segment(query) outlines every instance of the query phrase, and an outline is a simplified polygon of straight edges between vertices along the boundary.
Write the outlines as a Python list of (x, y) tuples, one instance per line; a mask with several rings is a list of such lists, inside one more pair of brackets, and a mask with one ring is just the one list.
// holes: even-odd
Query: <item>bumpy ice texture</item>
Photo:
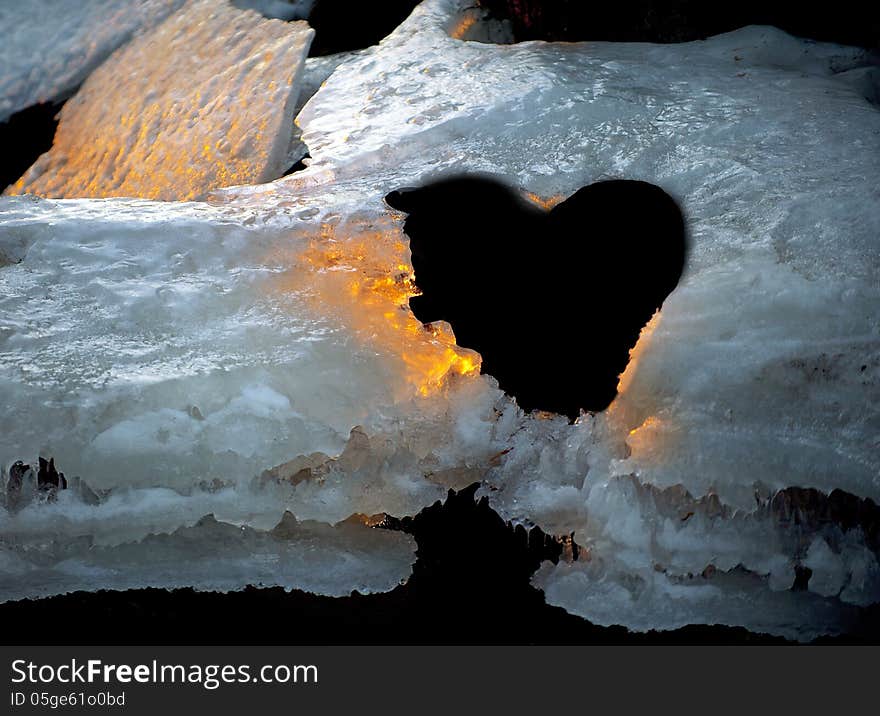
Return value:
[(266, 20), (253, 11), (240, 11), (222, 0), (193, 0), (155, 29), (140, 36), (119, 50), (89, 77), (77, 95), (64, 106), (52, 149), (41, 157), (7, 193), (27, 193), (53, 197), (94, 197), (127, 196), (169, 200), (194, 198), (214, 188), (276, 179), (287, 168), (293, 133), (293, 116), (302, 68), (314, 32), (305, 24)]
[[(244, 523), (269, 509), (260, 529), (271, 529), (283, 508), (300, 518), (336, 523), (354, 513), (411, 513), (452, 488), (482, 479), (493, 506), (507, 517), (559, 534), (575, 533), (580, 559), (543, 567), (534, 579), (551, 601), (599, 623), (647, 630), (697, 622), (736, 624), (802, 639), (847, 628), (857, 606), (880, 600), (876, 538), (856, 524), (800, 518), (791, 486), (879, 499), (880, 340), (878, 272), (880, 115), (850, 78), (869, 63), (860, 50), (801, 41), (770, 28), (752, 27), (697, 43), (664, 46), (613, 44), (492, 46), (453, 38), (466, 2), (427, 0), (384, 43), (342, 61), (298, 116), (313, 161), (305, 171), (270, 184), (214, 192), (209, 204), (163, 205), (125, 200), (66, 202), (4, 198), (0, 228), (8, 266), (2, 269), (0, 392), (6, 405), (1, 463), (51, 453), (68, 471), (132, 504), (132, 520), (143, 534), (172, 532), (211, 512), (219, 520)], [(655, 182), (682, 202), (693, 246), (688, 273), (640, 337), (611, 409), (575, 423), (522, 414), (442, 325), (421, 330), (405, 304), (413, 289), (402, 218), (380, 202), (386, 192), (450, 171), (489, 171), (550, 203), (599, 178), (629, 178)], [(162, 522), (151, 496), (169, 489), (182, 507)], [(231, 491), (238, 496), (231, 516), (208, 504)], [(790, 591), (801, 568), (812, 569), (807, 591)], [(585, 316), (595, 300), (584, 287)]]
[[(880, 353), (877, 276), (880, 211), (875, 191), (880, 151), (880, 115), (848, 78), (871, 60), (860, 50), (801, 41), (771, 28), (749, 28), (704, 42), (672, 46), (604, 44), (491, 47), (449, 41), (448, 3), (425, 3), (376, 55), (398, 51), (402, 61), (393, 74), (374, 56), (360, 59), (336, 72), (299, 117), (304, 139), (315, 157), (313, 176), (348, 177), (411, 163), (410, 182), (454, 168), (494, 172), (543, 197), (565, 196), (592, 180), (617, 177), (652, 181), (679, 199), (688, 218), (693, 247), (688, 274), (644, 333), (621, 381), (620, 396), (607, 413), (549, 431), (528, 419), (510, 442), (504, 462), (488, 474), (490, 500), (503, 514), (583, 539), (589, 559), (547, 570), (538, 577), (552, 600), (601, 623), (622, 622), (636, 628), (674, 627), (692, 620), (735, 623), (800, 636), (837, 625), (812, 613), (790, 591), (796, 567), (816, 564), (811, 589), (849, 603), (870, 603), (880, 597), (880, 575), (875, 550), (858, 528), (794, 540), (770, 507), (777, 491), (793, 484), (829, 492), (837, 487), (876, 500), (880, 492), (877, 444)], [(554, 587), (589, 565), (591, 589)], [(766, 611), (738, 609), (744, 594), (771, 599)], [(754, 582), (734, 579), (737, 568), (761, 577)], [(644, 506), (635, 497), (645, 487), (653, 490)], [(688, 507), (699, 499), (723, 509)], [(829, 560), (809, 560), (816, 550)]]

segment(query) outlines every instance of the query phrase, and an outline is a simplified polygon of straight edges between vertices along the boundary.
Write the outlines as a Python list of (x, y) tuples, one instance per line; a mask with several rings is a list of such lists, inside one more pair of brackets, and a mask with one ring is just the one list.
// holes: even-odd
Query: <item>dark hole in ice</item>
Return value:
[(314, 0), (299, 3), (292, 0), (233, 0), (233, 4), (240, 8), (256, 10), (267, 17), (291, 21), (306, 20), (316, 32), (308, 54), (313, 57), (364, 49), (378, 43), (399, 26), (419, 4), (421, 0), (383, 0), (379, 2), (367, 2), (363, 0)]
[(799, 565), (795, 567), (795, 579), (792, 587), (792, 591), (807, 591), (809, 588), (809, 581), (812, 576), (812, 571), (810, 568)]
[(67, 481), (63, 472), (59, 473), (55, 466), (54, 458), (47, 460), (40, 456), (38, 460), (39, 468), (37, 482), (39, 489), (67, 489)]
[(382, 0), (382, 2), (366, 2), (362, 0), (317, 0), (308, 17), (308, 22), (315, 30), (315, 36), (310, 49), (310, 56), (320, 56), (361, 49), (377, 44), (399, 26), (419, 3), (418, 0)]
[(811, 4), (786, 0), (741, 0), (735, 3), (719, 3), (702, 0), (633, 0), (623, 3), (598, 3), (581, 0), (478, 0), (478, 4), (489, 10), (494, 18), (511, 23), (516, 40), (680, 42), (697, 40), (750, 25), (773, 25), (796, 36), (869, 48), (880, 48), (880, 5), (853, 0), (843, 0), (834, 4), (822, 3)]
[(311, 155), (307, 152), (303, 157), (294, 164), (283, 173), (282, 176), (288, 176), (292, 174), (297, 172), (302, 171), (307, 168), (307, 164), (305, 162), (306, 159), (310, 159)]
[(605, 409), (615, 396), (617, 383), (641, 330), (677, 284), (684, 267), (686, 252), (685, 221), (675, 201), (659, 187), (644, 182), (620, 180), (598, 182), (584, 188), (546, 212), (499, 182), (485, 177), (458, 177), (387, 194), (387, 204), (409, 214), (403, 228), (409, 237), (416, 283), (423, 294), (410, 300), (412, 310), (423, 324), (443, 319), (452, 325), (459, 345), (477, 350), (483, 356), (483, 372), (491, 375), (526, 410), (539, 409), (576, 417), (581, 409), (594, 412)]
[(51, 148), (58, 122), (56, 118), (64, 103), (45, 103), (31, 106), (11, 115), (7, 121), (0, 124), (0, 179), (0, 191), (18, 180), (36, 160), (42, 154)]

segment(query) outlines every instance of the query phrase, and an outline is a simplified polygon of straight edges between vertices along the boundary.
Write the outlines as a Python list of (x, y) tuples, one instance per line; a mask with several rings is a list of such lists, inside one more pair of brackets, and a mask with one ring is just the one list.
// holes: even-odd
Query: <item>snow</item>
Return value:
[[(52, 454), (62, 470), (110, 493), (106, 501), (128, 499), (132, 507), (119, 546), (192, 527), (205, 515), (265, 532), (288, 510), (298, 519), (337, 524), (354, 513), (411, 515), (452, 488), (480, 480), (492, 506), (507, 518), (560, 535), (574, 533), (581, 559), (543, 566), (533, 579), (550, 601), (597, 623), (660, 630), (695, 622), (731, 624), (802, 639), (846, 629), (857, 606), (880, 601), (877, 549), (860, 529), (831, 524), (792, 527), (773, 505), (779, 490), (794, 486), (880, 499), (880, 289), (876, 281), (880, 260), (880, 112), (865, 98), (871, 60), (861, 50), (798, 40), (770, 27), (751, 27), (699, 42), (675, 45), (589, 43), (492, 45), (451, 38), (466, 2), (427, 0), (381, 45), (340, 59), (296, 119), (313, 159), (307, 169), (275, 182), (214, 191), (204, 203), (155, 203), (128, 199), (57, 201), (20, 197), (0, 199), (0, 305), (0, 429), (0, 465)], [(681, 201), (693, 246), (686, 275), (639, 339), (610, 410), (570, 425), (563, 419), (523, 415), (442, 326), (422, 331), (405, 306), (413, 286), (402, 216), (382, 204), (386, 192), (450, 171), (489, 171), (544, 199), (558, 198), (601, 178), (653, 181)], [(11, 541), (26, 511), (71, 515), (60, 530), (93, 535), (98, 521), (60, 499), (0, 518)], [(260, 567), (226, 562), (192, 576), (190, 582), (227, 586), (265, 577)], [(301, 571), (285, 584), (329, 591), (359, 580), (356, 566), (330, 588)], [(800, 567), (814, 570), (806, 592), (789, 590)], [(165, 490), (180, 508), (165, 512), (152, 491)], [(213, 503), (232, 493), (236, 507), (227, 516)], [(34, 578), (50, 592), (58, 569)], [(399, 578), (408, 555), (378, 581)], [(103, 572), (93, 584), (125, 586)]]
[(63, 108), (52, 149), (40, 158), (8, 193), (27, 193), (60, 198), (126, 196), (171, 200), (190, 200), (218, 187), (276, 179), (288, 168), (293, 132), (293, 115), (305, 58), (314, 33), (306, 24), (266, 20), (253, 11), (241, 11), (220, 0), (194, 0), (157, 27), (128, 43), (91, 74), (78, 93)]
[(141, 0), (135, 3), (128, 0), (28, 0), (23, 2), (5, 2), (0, 5), (0, 25), (3, 29), (3, 41), (0, 46), (0, 123), (12, 114), (34, 104), (65, 99), (118, 47), (124, 44), (136, 33), (153, 27), (183, 5), (184, 0)]

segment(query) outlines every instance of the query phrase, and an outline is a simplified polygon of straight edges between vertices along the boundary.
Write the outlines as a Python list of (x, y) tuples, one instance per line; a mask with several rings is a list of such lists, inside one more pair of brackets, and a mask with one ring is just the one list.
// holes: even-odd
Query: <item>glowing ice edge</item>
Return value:
[[(559, 534), (573, 533), (588, 558), (541, 567), (534, 580), (550, 601), (597, 623), (663, 630), (690, 623), (731, 624), (802, 639), (845, 629), (855, 606), (880, 601), (880, 566), (859, 530), (807, 534), (808, 546), (792, 544), (758, 504), (778, 489), (795, 485), (880, 499), (880, 293), (878, 273), (880, 116), (858, 89), (867, 59), (860, 50), (799, 40), (762, 26), (682, 45), (526, 43), (500, 47), (454, 40), (447, 34), (466, 2), (427, 0), (382, 45), (342, 62), (297, 118), (314, 160), (307, 170), (274, 183), (217, 192), (209, 203), (163, 204), (129, 200), (46, 201), (15, 197), (0, 200), (0, 248), (14, 264), (0, 269), (0, 434), (0, 463), (52, 454), (62, 469), (112, 493), (94, 508), (64, 500), (2, 516), (5, 599), (52, 591), (49, 574), (62, 572), (62, 545), (83, 563), (68, 536), (126, 546), (129, 564), (139, 564), (137, 541), (195, 525), (203, 515), (269, 533), (287, 509), (299, 519), (337, 524), (355, 513), (412, 514), (454, 488), (482, 479), (490, 504), (504, 516)], [(445, 337), (413, 334), (386, 348), (387, 327), (365, 320), (348, 302), (323, 300), (339, 285), (359, 287), (399, 268), (402, 219), (380, 201), (386, 192), (445, 171), (491, 171), (540, 196), (566, 195), (599, 178), (621, 177), (653, 181), (679, 199), (694, 243), (687, 274), (639, 341), (611, 410), (575, 423), (524, 416), (488, 377), (457, 369), (446, 383), (417, 372), (431, 367), (401, 355), (444, 356)], [(299, 479), (300, 463), (260, 480), (263, 470), (315, 452), (339, 455), (354, 425), (364, 427), (349, 455)], [(363, 567), (339, 559), (328, 593), (363, 581)], [(409, 572), (410, 551), (375, 575), (389, 585)], [(791, 592), (795, 560), (813, 570), (809, 592)], [(365, 237), (376, 239), (377, 257), (360, 266)], [(92, 587), (132, 586), (98, 571)], [(308, 570), (291, 570), (286, 586), (308, 585)], [(130, 506), (123, 521), (110, 518), (115, 499)], [(244, 560), (231, 582), (246, 584), (252, 575)], [(34, 543), (42, 548), (42, 568), (27, 560)], [(315, 261), (330, 246), (342, 259)], [(728, 509), (706, 509), (706, 494)], [(693, 578), (712, 564), (716, 576)]]
[(198, 199), (210, 190), (233, 185), (264, 182), (281, 176), (290, 165), (294, 113), (306, 56), (314, 32), (306, 24), (266, 20), (255, 12), (236, 9), (223, 0), (191, 0), (154, 29), (131, 40), (91, 74), (77, 93), (61, 110), (52, 148), (41, 156), (7, 193), (59, 198), (124, 196), (168, 200)]

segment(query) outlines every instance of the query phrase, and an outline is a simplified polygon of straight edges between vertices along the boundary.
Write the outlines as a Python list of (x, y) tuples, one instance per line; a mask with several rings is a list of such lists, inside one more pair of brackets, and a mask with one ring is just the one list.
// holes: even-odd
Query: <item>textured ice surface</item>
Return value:
[[(408, 575), (414, 549), (412, 539), (403, 533), (373, 529), (357, 519), (335, 526), (312, 522), (297, 522), (290, 513), (285, 513), (276, 525), (261, 530), (244, 524), (219, 521), (211, 513), (189, 526), (178, 527), (169, 533), (150, 533), (137, 540), (102, 545), (100, 530), (79, 535), (80, 516), (88, 525), (104, 527), (105, 520), (114, 521), (117, 503), (89, 508), (67, 504), (34, 509), (35, 515), (20, 513), (3, 525), (3, 539), (0, 543), (0, 600), (33, 598), (99, 587), (121, 589), (153, 587), (174, 588), (193, 586), (204, 591), (235, 591), (246, 585), (292, 588), (333, 596), (348, 596), (354, 588), (362, 593), (389, 591)], [(156, 495), (154, 507), (174, 508), (175, 496)], [(75, 512), (91, 511), (88, 518)]]
[[(1, 247), (12, 263), (0, 270), (0, 392), (7, 407), (0, 419), (0, 455), (9, 506), (14, 500), (8, 470), (16, 459), (52, 454), (68, 476), (82, 476), (105, 502), (84, 507), (62, 490), (56, 504), (9, 511), (1, 521), (5, 541), (17, 556), (61, 567), (63, 552), (35, 553), (31, 543), (95, 540), (111, 531), (120, 545), (134, 545), (154, 534), (171, 534), (207, 515), (257, 529), (272, 529), (286, 508), (299, 518), (335, 524), (357, 513), (411, 514), (446, 494), (442, 483), (425, 479), (421, 462), (431, 448), (417, 426), (441, 423), (447, 403), (426, 406), (423, 394), (436, 390), (447, 371), (469, 356), (442, 333), (425, 331), (401, 306), (410, 290), (407, 272), (398, 269), (406, 245), (389, 231), (385, 256), (381, 251), (382, 232), (350, 223), (342, 235), (361, 238), (338, 249), (327, 245), (333, 224), (278, 226), (242, 209), (130, 200), (52, 201), (20, 197), (3, 199)], [(331, 594), (393, 586), (409, 575), (413, 548), (410, 537), (389, 538), (392, 550), (366, 526), (341, 541), (334, 570), (321, 563), (319, 576), (304, 568), (300, 543), (287, 546), (281, 583)], [(246, 571), (240, 559), (216, 559), (197, 573), (185, 571), (176, 578), (199, 586), (270, 581), (260, 560)], [(172, 562), (140, 564), (150, 550), (124, 546), (133, 567), (124, 579), (107, 570), (95, 572), (94, 587), (175, 583), (168, 571)], [(63, 591), (81, 584), (44, 568), (19, 578), (20, 561), (12, 560), (6, 597)], [(344, 321), (364, 300), (376, 313), (351, 330)], [(22, 535), (31, 508), (47, 532)], [(407, 329), (386, 347), (374, 335), (394, 337), (400, 324)], [(343, 555), (345, 545), (366, 552), (364, 558)], [(375, 254), (372, 267), (358, 258), (367, 250)], [(393, 270), (401, 285), (383, 283)], [(456, 440), (451, 436), (448, 449), (457, 461)], [(412, 416), (411, 437), (400, 427)], [(277, 549), (275, 542), (263, 540), (260, 549)]]
[[(802, 41), (770, 28), (752, 27), (697, 43), (662, 46), (606, 43), (490, 45), (453, 39), (465, 2), (429, 0), (380, 45), (342, 60), (297, 118), (313, 159), (307, 170), (270, 184), (216, 191), (208, 204), (2, 199), (0, 250), (20, 263), (0, 269), (0, 394), (5, 405), (0, 463), (53, 454), (62, 469), (135, 501), (138, 529), (170, 533), (211, 512), (221, 521), (239, 522), (204, 503), (207, 488), (236, 491), (240, 511), (266, 501), (301, 518), (336, 523), (355, 512), (409, 514), (456, 486), (482, 479), (493, 506), (507, 517), (575, 538), (583, 548), (578, 561), (544, 566), (534, 579), (551, 601), (601, 624), (621, 623), (636, 629), (669, 628), (693, 622), (736, 624), (799, 638), (846, 629), (854, 607), (880, 600), (877, 546), (857, 525), (800, 523), (785, 509), (782, 488), (798, 485), (880, 499), (880, 291), (876, 279), (880, 261), (880, 115), (850, 74), (870, 67), (860, 50)], [(476, 377), (477, 357), (455, 346), (444, 326), (422, 331), (406, 307), (412, 276), (401, 218), (382, 204), (384, 193), (448, 171), (490, 171), (550, 202), (600, 178), (653, 181), (682, 202), (693, 246), (688, 272), (637, 344), (612, 408), (577, 422), (523, 415), (488, 377)], [(165, 517), (145, 496), (166, 488), (194, 507), (190, 517)], [(789, 590), (802, 566), (813, 570), (806, 593)]]
[(135, 32), (153, 27), (182, 5), (184, 0), (27, 0), (19, 2), (10, 0), (0, 3), (0, 26), (2, 34), (0, 45), (0, 123), (12, 114), (33, 104), (61, 99), (67, 96), (115, 49), (129, 40)]
[(64, 106), (53, 146), (7, 191), (55, 197), (91, 197), (128, 196), (170, 200), (195, 198), (213, 188), (277, 179), (287, 167), (293, 136), (293, 119), (303, 64), (314, 32), (305, 24), (262, 19), (256, 12), (238, 10), (222, 0), (193, 0), (163, 23), (120, 49), (89, 77), (76, 96)]

